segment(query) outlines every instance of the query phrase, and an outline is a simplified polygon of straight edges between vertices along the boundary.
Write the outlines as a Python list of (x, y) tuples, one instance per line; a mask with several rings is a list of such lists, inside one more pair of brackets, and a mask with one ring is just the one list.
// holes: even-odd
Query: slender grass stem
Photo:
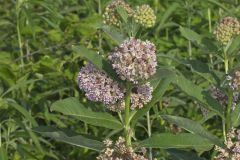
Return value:
[[(151, 137), (152, 132), (151, 131), (151, 127), (150, 114), (148, 110), (147, 115), (147, 122), (148, 132), (148, 136)], [(152, 153), (152, 148), (149, 148), (149, 160), (152, 160), (152, 156), (153, 158)]]
[[(209, 33), (212, 33), (212, 28), (211, 15), (211, 10), (212, 9), (208, 8), (208, 17), (209, 29)], [(209, 57), (210, 59), (211, 67), (213, 70), (213, 57), (212, 53), (210, 53)]]
[(20, 52), (21, 62), (21, 69), (24, 65), (24, 60), (23, 59), (24, 55), (23, 50), (23, 46), (21, 36), (20, 28), (19, 17), (19, 13), (17, 13), (17, 24), (16, 28), (17, 26), (17, 31), (18, 43)]
[[(187, 24), (189, 29), (191, 29), (191, 17), (190, 8), (189, 7), (191, 6), (188, 6), (188, 15)], [(192, 59), (192, 45), (190, 39), (188, 42), (188, 50), (189, 58)]]
[(124, 120), (125, 124), (124, 124), (125, 126), (124, 127), (125, 137), (127, 145), (131, 145), (131, 137), (130, 124), (129, 120), (130, 116), (130, 105), (131, 89), (131, 83), (129, 82), (127, 82), (127, 87), (126, 87), (127, 89), (125, 101), (125, 122)]
[[(102, 50), (102, 32), (99, 30), (98, 36), (98, 40), (99, 50)], [(101, 17), (102, 13), (101, 4), (101, 0), (98, 0), (98, 13)]]
[(212, 9), (208, 8), (208, 15), (209, 29), (210, 34), (212, 32), (212, 28), (211, 17), (211, 10)]

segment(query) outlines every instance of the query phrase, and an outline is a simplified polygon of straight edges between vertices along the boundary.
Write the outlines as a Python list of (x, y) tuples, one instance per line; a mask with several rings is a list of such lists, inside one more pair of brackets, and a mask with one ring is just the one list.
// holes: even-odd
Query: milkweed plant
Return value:
[[(165, 154), (175, 155), (178, 159), (182, 156), (188, 159), (192, 156), (192, 160), (205, 159), (204, 155), (209, 154), (215, 160), (240, 160), (240, 131), (238, 127), (240, 124), (240, 108), (239, 104), (240, 76), (239, 60), (240, 22), (237, 18), (228, 16), (217, 22), (211, 37), (203, 37), (189, 28), (180, 27), (180, 31), (185, 38), (191, 43), (196, 45), (201, 50), (212, 55), (216, 55), (213, 60), (220, 61), (220, 70), (221, 74), (214, 73), (214, 62), (211, 67), (206, 65), (208, 71), (195, 71), (195, 65), (190, 68), (207, 80), (209, 77), (205, 77), (206, 73), (210, 76), (211, 82), (209, 86), (202, 86), (192, 81), (190, 77), (186, 77), (175, 68), (161, 64), (160, 58), (170, 58), (159, 53), (157, 45), (153, 42), (145, 39), (142, 33), (147, 33), (158, 21), (153, 9), (147, 4), (143, 4), (139, 6), (133, 6), (122, 0), (113, 0), (108, 3), (102, 15), (103, 22), (103, 26), (99, 31), (106, 32), (115, 43), (110, 52), (95, 52), (83, 46), (73, 46), (73, 51), (79, 54), (81, 58), (85, 61), (85, 65), (80, 69), (77, 78), (79, 88), (88, 101), (81, 103), (78, 98), (69, 98), (57, 101), (52, 105), (51, 109), (67, 115), (74, 116), (87, 124), (105, 128), (109, 133), (107, 137), (93, 138), (88, 135), (78, 135), (72, 136), (64, 132), (54, 132), (51, 134), (43, 127), (37, 128), (36, 131), (46, 136), (71, 144), (97, 151), (96, 160), (147, 160), (160, 159), (161, 152), (158, 150), (166, 150)], [(192, 98), (200, 108), (203, 119), (201, 122), (159, 111), (155, 106), (163, 103), (163, 96), (173, 85), (178, 90)], [(173, 126), (171, 130), (160, 130), (152, 133), (152, 125), (154, 119), (165, 125)], [(217, 123), (221, 123), (220, 132), (216, 132), (213, 128), (207, 128), (205, 124), (209, 119)], [(147, 133), (147, 139), (145, 135), (138, 135), (136, 127), (141, 127), (141, 122), (147, 122), (147, 128), (142, 127)], [(191, 65), (195, 60), (190, 57), (184, 63)], [(85, 106), (85, 104), (89, 104), (91, 107)], [(164, 109), (161, 104), (161, 109)]]

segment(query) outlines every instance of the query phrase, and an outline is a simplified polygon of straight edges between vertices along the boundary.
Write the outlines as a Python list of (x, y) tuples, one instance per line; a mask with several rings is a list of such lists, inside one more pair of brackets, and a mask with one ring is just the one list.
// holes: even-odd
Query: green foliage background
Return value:
[[(77, 80), (77, 75), (81, 67), (85, 63), (79, 54), (72, 50), (72, 46), (83, 45), (97, 52), (107, 55), (117, 44), (107, 33), (102, 31), (102, 13), (109, 0), (0, 0), (0, 134), (0, 160), (36, 160), (49, 160), (54, 159), (65, 160), (94, 160), (98, 153), (91, 150), (65, 144), (52, 139), (43, 137), (32, 130), (39, 126), (52, 126), (66, 130), (70, 129), (82, 135), (92, 135), (99, 140), (114, 134), (107, 129), (82, 122), (77, 118), (65, 116), (58, 112), (51, 111), (50, 107), (55, 101), (69, 97), (77, 97), (82, 103), (96, 111), (102, 111), (106, 109), (100, 104), (95, 105), (85, 100), (83, 93), (78, 89)], [(195, 92), (198, 86), (205, 89), (213, 84), (219, 84), (224, 73), (221, 61), (216, 54), (216, 45), (212, 45), (213, 39), (212, 31), (219, 19), (225, 16), (240, 17), (240, 8), (238, 0), (127, 0), (133, 6), (146, 3), (152, 6), (157, 16), (157, 21), (155, 27), (141, 34), (142, 39), (147, 39), (156, 44), (159, 64), (168, 68), (173, 68), (186, 78), (179, 82), (171, 84), (164, 95), (156, 104), (151, 111), (153, 132), (179, 132), (179, 128), (166, 122), (159, 114), (169, 114), (186, 117), (196, 121), (203, 122), (204, 120), (199, 107), (202, 103), (198, 103), (199, 99)], [(186, 151), (161, 150), (157, 149), (154, 155), (160, 159), (181, 159), (181, 155)], [(215, 117), (204, 123), (204, 127), (210, 130), (217, 136), (221, 136), (219, 117)], [(148, 137), (146, 129), (146, 118), (142, 117), (137, 124), (135, 138), (142, 139)], [(192, 89), (188, 83), (185, 88), (183, 82), (191, 81), (195, 84)], [(211, 158), (212, 152), (208, 151), (201, 157)], [(236, 63), (240, 61), (239, 56)]]

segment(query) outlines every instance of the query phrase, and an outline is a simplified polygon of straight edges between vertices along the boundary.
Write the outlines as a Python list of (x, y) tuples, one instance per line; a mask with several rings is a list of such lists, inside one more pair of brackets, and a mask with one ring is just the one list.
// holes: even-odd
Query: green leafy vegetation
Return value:
[[(0, 0), (0, 9), (0, 160), (92, 160), (104, 155), (106, 148), (113, 146), (106, 146), (106, 139), (116, 142), (124, 141), (124, 147), (132, 151), (129, 160), (139, 160), (131, 158), (139, 154), (149, 160), (217, 160), (228, 159), (235, 160), (240, 154), (234, 151), (238, 146), (240, 139), (235, 137), (240, 126), (240, 105), (238, 96), (240, 88), (240, 71), (239, 67), (240, 59), (240, 4), (239, 0), (180, 0), (167, 0), (163, 1), (155, 0), (115, 0), (115, 4), (111, 4), (112, 0)], [(123, 94), (123, 97), (116, 100), (117, 112), (113, 110), (112, 102), (105, 103), (92, 97), (97, 95), (87, 95), (80, 83), (78, 71), (89, 64), (93, 64), (103, 77), (105, 76), (112, 80)], [(157, 65), (156, 70), (153, 75), (149, 76), (145, 72), (146, 79), (132, 79), (123, 77), (134, 72), (124, 72), (120, 69), (129, 69), (143, 58), (133, 54), (133, 61), (126, 66), (116, 66), (128, 60), (123, 58), (118, 61), (111, 60), (113, 53), (126, 53), (125, 49), (118, 47), (135, 44), (133, 37), (142, 41), (136, 43), (141, 44), (136, 53), (142, 49), (144, 53), (155, 52)], [(130, 96), (138, 96), (141, 87), (150, 87), (149, 95), (141, 99), (142, 105), (133, 105), (135, 99)], [(143, 68), (146, 63), (152, 62), (152, 56), (144, 60), (136, 72)], [(105, 82), (98, 82), (105, 85), (102, 89), (108, 89)], [(145, 49), (151, 45), (155, 45), (154, 49)], [(119, 89), (114, 87), (111, 93)], [(150, 72), (152, 66), (145, 70)], [(225, 145), (231, 142), (231, 146)]]

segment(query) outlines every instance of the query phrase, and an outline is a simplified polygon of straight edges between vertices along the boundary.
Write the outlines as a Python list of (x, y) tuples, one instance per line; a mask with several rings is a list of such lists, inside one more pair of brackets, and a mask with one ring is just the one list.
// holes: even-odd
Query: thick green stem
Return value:
[(222, 119), (222, 123), (223, 131), (224, 142), (227, 142), (226, 132), (225, 119)]
[(125, 101), (125, 122), (124, 120), (125, 124), (124, 124), (125, 126), (124, 127), (125, 137), (127, 145), (131, 145), (131, 132), (129, 119), (130, 115), (130, 106), (131, 90), (131, 83), (129, 82), (127, 82), (127, 87), (126, 87), (127, 89)]
[[(226, 126), (225, 131), (228, 132), (229, 130), (230, 128), (231, 130), (231, 113), (232, 107), (233, 97), (233, 93), (229, 88), (228, 90), (228, 104), (226, 110)], [(233, 59), (230, 58), (230, 61), (227, 55), (227, 52), (225, 48), (224, 50), (224, 59), (225, 73), (228, 74), (229, 72), (229, 66), (231, 70), (231, 68), (233, 64)]]
[(230, 128), (231, 130), (231, 115), (232, 105), (233, 97), (233, 93), (230, 89), (228, 92), (228, 103), (226, 115), (226, 129), (228, 132)]
[(226, 50), (224, 48), (224, 62), (225, 74), (228, 74), (229, 66), (229, 60), (228, 59)]
[[(147, 123), (148, 131), (148, 135), (150, 138), (152, 133), (151, 132), (151, 127), (150, 114), (148, 110), (147, 115)], [(149, 148), (149, 160), (152, 160), (152, 156), (153, 158), (152, 153), (152, 148)]]

